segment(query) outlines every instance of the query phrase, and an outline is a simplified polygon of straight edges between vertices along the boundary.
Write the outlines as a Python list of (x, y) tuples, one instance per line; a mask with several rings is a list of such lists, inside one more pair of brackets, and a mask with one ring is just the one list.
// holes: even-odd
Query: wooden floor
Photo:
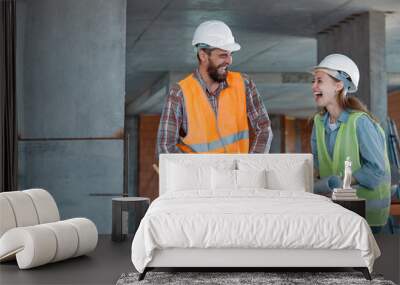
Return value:
[[(112, 242), (111, 237), (107, 235), (99, 236), (99, 242), (96, 250), (87, 256), (84, 256), (51, 264), (28, 270), (19, 270), (17, 266), (16, 262), (11, 262), (0, 264), (0, 285), (17, 284), (115, 284), (122, 273), (135, 271), (131, 262), (130, 255), (131, 239), (118, 243)], [(400, 284), (400, 235), (376, 235), (375, 237), (382, 252), (382, 256), (375, 262), (374, 272), (383, 274), (385, 278), (393, 281), (397, 284)]]

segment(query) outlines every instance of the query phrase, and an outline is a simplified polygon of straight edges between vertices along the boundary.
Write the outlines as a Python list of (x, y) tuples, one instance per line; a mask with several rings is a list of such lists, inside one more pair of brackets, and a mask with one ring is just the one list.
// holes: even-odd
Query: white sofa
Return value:
[(85, 218), (76, 218), (60, 221), (59, 211), (53, 198), (46, 190), (40, 189), (28, 189), (30, 190), (6, 192), (0, 193), (0, 262), (16, 259), (20, 269), (26, 269), (83, 255), (95, 249), (98, 239), (98, 233), (95, 224), (91, 221)]

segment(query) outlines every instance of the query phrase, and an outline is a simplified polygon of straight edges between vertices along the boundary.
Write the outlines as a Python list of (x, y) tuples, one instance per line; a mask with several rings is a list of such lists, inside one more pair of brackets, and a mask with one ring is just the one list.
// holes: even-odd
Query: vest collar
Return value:
[[(339, 118), (337, 120), (339, 124), (342, 123), (344, 123), (348, 121), (350, 114), (351, 113), (347, 110), (343, 110), (339, 116)], [(329, 114), (327, 111), (321, 118), (321, 119), (324, 123), (325, 126), (327, 126), (329, 122)]]
[[(194, 74), (194, 76), (199, 82), (203, 90), (207, 92), (209, 94), (213, 94), (208, 88), (203, 78), (202, 78), (198, 68), (196, 68), (193, 74)], [(219, 94), (220, 91), (228, 87), (226, 80), (224, 81), (219, 83), (219, 86), (214, 93), (215, 94)]]

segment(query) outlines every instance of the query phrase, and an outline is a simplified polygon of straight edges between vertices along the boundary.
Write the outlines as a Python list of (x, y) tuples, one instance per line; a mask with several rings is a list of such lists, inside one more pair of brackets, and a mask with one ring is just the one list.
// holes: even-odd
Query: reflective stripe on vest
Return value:
[(218, 118), (216, 115), (202, 87), (196, 78), (192, 74), (181, 81), (179, 83), (183, 93), (188, 123), (188, 131), (186, 136), (180, 139), (182, 143), (176, 145), (184, 152), (209, 153), (248, 153), (249, 149), (249, 133), (246, 103), (246, 97), (244, 81), (240, 73), (234, 72), (228, 72), (227, 77), (227, 87), (220, 91), (218, 102)]
[[(352, 171), (354, 172), (361, 168), (358, 139), (357, 136), (356, 123), (359, 117), (366, 113), (360, 112), (351, 112), (347, 121), (341, 123), (336, 139), (333, 154), (333, 158), (330, 157), (326, 146), (325, 137), (325, 127), (320, 115), (314, 116), (314, 123), (316, 132), (319, 169), (321, 178), (332, 175), (337, 175), (342, 176), (344, 173), (344, 163), (346, 157), (350, 157), (352, 164)], [(385, 144), (384, 156), (385, 160), (385, 179), (375, 189), (357, 188), (357, 197), (366, 199), (366, 219), (371, 226), (382, 226), (386, 224), (388, 218), (390, 206), (390, 167)], [(375, 124), (379, 131), (385, 138), (383, 130), (380, 126)]]
[(214, 141), (209, 143), (201, 144), (192, 144), (188, 146), (195, 152), (210, 152), (215, 150), (219, 148), (223, 148), (240, 140), (247, 139), (249, 138), (249, 132), (247, 131), (243, 131), (236, 134), (225, 137), (222, 137), (221, 140)]

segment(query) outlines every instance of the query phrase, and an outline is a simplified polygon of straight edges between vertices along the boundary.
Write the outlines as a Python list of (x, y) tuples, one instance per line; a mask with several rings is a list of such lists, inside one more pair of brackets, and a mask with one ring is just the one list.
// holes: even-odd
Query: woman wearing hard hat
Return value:
[(383, 130), (372, 115), (361, 101), (355, 97), (347, 94), (356, 92), (360, 76), (357, 65), (347, 56), (340, 54), (331, 54), (323, 59), (313, 70), (314, 79), (312, 85), (312, 90), (316, 104), (320, 108), (320, 112), (314, 116), (314, 124), (311, 139), (311, 145), (314, 158), (314, 165), (318, 175), (322, 179), (337, 176), (342, 176), (344, 172), (344, 162), (348, 156), (352, 162), (352, 187), (357, 189), (357, 197), (366, 199), (366, 218), (374, 232), (379, 232), (382, 226), (386, 224), (388, 218), (390, 206), (390, 170), (386, 150), (385, 136)]

